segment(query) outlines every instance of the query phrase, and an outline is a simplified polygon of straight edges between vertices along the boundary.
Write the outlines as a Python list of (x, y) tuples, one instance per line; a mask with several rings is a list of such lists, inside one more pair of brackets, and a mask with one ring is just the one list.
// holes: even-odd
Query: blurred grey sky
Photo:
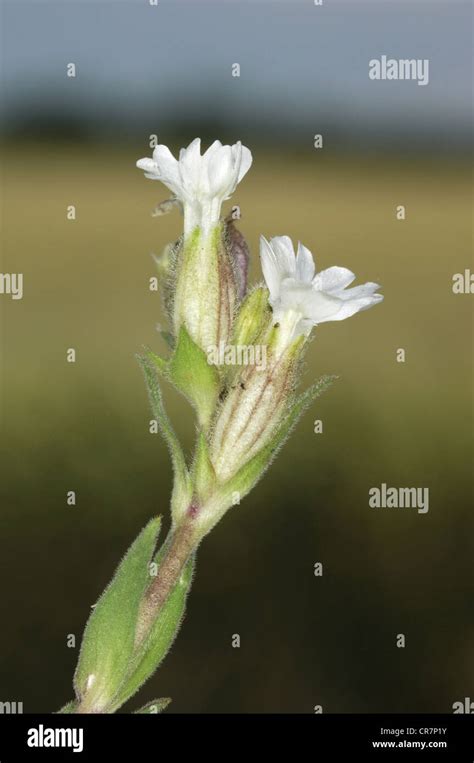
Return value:
[[(408, 149), (414, 144), (449, 150), (468, 142), (471, 116), (471, 57), (472, 13), (469, 2), (454, 0), (374, 0), (367, 2), (324, 0), (320, 8), (311, 0), (188, 2), (161, 0), (153, 7), (148, 0), (2, 0), (2, 94), (2, 129), (45, 130), (56, 121), (124, 138), (139, 131), (167, 133), (177, 126), (192, 133), (200, 123), (217, 124), (225, 133), (261, 132), (262, 138), (306, 142), (313, 134), (330, 128), (332, 136), (344, 144), (353, 140), (388, 147), (394, 142)], [(430, 82), (425, 88), (412, 81), (370, 81), (367, 62), (384, 54), (394, 58), (430, 59)], [(77, 79), (66, 78), (66, 64), (76, 63)], [(230, 76), (233, 62), (241, 65), (240, 79)]]

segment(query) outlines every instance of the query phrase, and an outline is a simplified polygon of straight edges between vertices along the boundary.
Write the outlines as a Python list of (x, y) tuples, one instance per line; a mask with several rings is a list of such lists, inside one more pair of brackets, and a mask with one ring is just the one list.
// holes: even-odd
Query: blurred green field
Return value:
[[(252, 278), (259, 281), (258, 236), (287, 234), (311, 248), (320, 269), (336, 264), (352, 268), (360, 281), (379, 281), (386, 301), (350, 320), (318, 327), (307, 357), (304, 386), (323, 373), (339, 373), (339, 382), (308, 412), (262, 484), (224, 519), (202, 546), (187, 619), (171, 654), (139, 699), (173, 696), (170, 712), (310, 712), (317, 703), (327, 712), (450, 712), (453, 702), (468, 696), (474, 678), (472, 570), (472, 295), (452, 295), (452, 275), (470, 266), (472, 198), (470, 172), (461, 164), (310, 151), (307, 155), (273, 154), (254, 146), (254, 167), (235, 194), (253, 257)], [(134, 168), (135, 160), (148, 153), (146, 146), (68, 146), (8, 144), (4, 149), (2, 271), (24, 273), (24, 297), (20, 302), (0, 297), (2, 365), (2, 573), (5, 614), (1, 638), (3, 661), (2, 700), (23, 700), (26, 711), (51, 711), (69, 699), (77, 650), (66, 648), (67, 633), (81, 634), (88, 612), (135, 533), (153, 512), (167, 513), (172, 473), (160, 436), (148, 434), (149, 414), (144, 386), (134, 356), (143, 344), (165, 351), (155, 327), (163, 318), (158, 296), (147, 287), (154, 270), (151, 255), (180, 234), (179, 214), (153, 219), (149, 212), (168, 192)], [(383, 482), (395, 486), (422, 486), (430, 488), (430, 511), (368, 509), (368, 489)], [(195, 430), (191, 410), (173, 394), (168, 395), (171, 415), (188, 448)], [(66, 506), (67, 490), (77, 490), (77, 507)], [(66, 349), (76, 348), (77, 363), (66, 364)], [(406, 221), (396, 221), (395, 206), (406, 206)], [(66, 206), (76, 205), (77, 220), (66, 220)], [(406, 634), (406, 649), (395, 648), (397, 633)], [(312, 575), (317, 560), (325, 565), (322, 579)], [(233, 633), (241, 634), (241, 649), (230, 648)], [(323, 434), (313, 434), (314, 419), (323, 420)], [(406, 350), (406, 363), (396, 363), (396, 349)]]

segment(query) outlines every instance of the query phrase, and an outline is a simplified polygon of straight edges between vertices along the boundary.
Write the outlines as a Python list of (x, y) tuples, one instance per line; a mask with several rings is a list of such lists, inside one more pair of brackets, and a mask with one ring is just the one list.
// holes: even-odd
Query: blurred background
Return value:
[[(243, 504), (233, 509), (202, 545), (184, 627), (161, 669), (126, 709), (162, 695), (174, 698), (168, 712), (311, 713), (317, 704), (326, 712), (451, 712), (453, 703), (472, 695), (474, 660), (472, 561), (472, 295), (452, 293), (452, 276), (472, 266), (470, 3), (374, 0), (370, 2), (178, 2), (3, 2), (2, 6), (2, 272), (24, 273), (23, 300), (1, 295), (1, 548), (2, 605), (0, 701), (23, 701), (25, 712), (52, 712), (72, 697), (71, 682), (85, 619), (131, 540), (154, 512), (167, 516), (172, 474), (165, 445), (147, 430), (151, 415), (134, 354), (145, 344), (165, 352), (155, 324), (164, 320), (158, 296), (147, 287), (154, 270), (151, 256), (180, 234), (179, 214), (153, 219), (149, 212), (170, 193), (135, 169), (136, 159), (151, 155), (150, 134), (176, 150), (199, 134), (204, 143), (243, 141), (254, 153), (254, 165), (232, 199), (242, 210), (241, 226), (252, 251), (252, 279), (259, 280), (258, 235), (288, 234), (314, 251), (319, 269), (338, 264), (382, 285), (385, 302), (351, 320), (318, 327), (306, 359), (304, 387), (324, 372), (340, 374), (339, 382), (307, 412), (270, 472)], [(430, 59), (430, 83), (368, 80), (368, 60), (381, 57)], [(430, 512), (368, 508), (368, 490), (381, 485), (430, 488)], [(188, 449), (195, 429), (191, 412), (176, 395), (167, 394), (170, 413)], [(76, 348), (76, 364), (66, 363), (67, 348)], [(66, 220), (67, 205), (76, 206), (76, 221)], [(77, 491), (76, 507), (65, 502), (69, 490)], [(396, 206), (406, 206), (406, 220), (396, 220)], [(314, 149), (314, 134), (323, 134), (323, 149)], [(67, 648), (67, 634), (76, 634), (77, 648)], [(324, 564), (322, 578), (312, 574), (316, 561)], [(395, 646), (399, 633), (406, 634), (406, 648)], [(396, 362), (397, 349), (405, 349), (406, 363)], [(323, 421), (323, 434), (314, 434), (314, 420)], [(240, 634), (241, 648), (232, 648), (232, 634)], [(76, 78), (66, 77), (69, 63), (76, 65)], [(234, 63), (240, 64), (240, 77), (231, 77)]]

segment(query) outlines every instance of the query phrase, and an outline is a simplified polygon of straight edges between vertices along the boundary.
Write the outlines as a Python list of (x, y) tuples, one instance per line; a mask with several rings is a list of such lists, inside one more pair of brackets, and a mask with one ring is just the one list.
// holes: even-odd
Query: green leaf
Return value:
[(205, 353), (193, 340), (184, 326), (182, 326), (179, 333), (177, 345), (169, 364), (169, 374), (172, 381), (196, 409), (200, 426), (206, 430), (209, 426), (212, 416), (214, 412), (220, 385), (218, 372), (215, 366), (208, 363)]
[(84, 712), (91, 711), (101, 712), (106, 709), (121, 684), (134, 649), (135, 633), (140, 603), (149, 580), (149, 563), (154, 551), (161, 521), (159, 517), (151, 520), (141, 532), (128, 551), (119, 566), (112, 580), (98, 601), (86, 625), (79, 660), (74, 679), (75, 690)]
[[(142, 368), (147, 386), (152, 412), (157, 421), (162, 435), (168, 447), (171, 456), (175, 477), (171, 504), (173, 517), (176, 519), (188, 506), (191, 499), (191, 481), (181, 446), (167, 415), (163, 402), (160, 386), (158, 381), (156, 367), (152, 365), (150, 357), (138, 356), (138, 360)], [(149, 352), (155, 364), (159, 361), (164, 369), (166, 362)]]
[(171, 702), (171, 698), (160, 698), (148, 703), (141, 708), (134, 713), (136, 714), (157, 714), (162, 712)]
[(210, 459), (206, 437), (204, 433), (200, 432), (197, 439), (196, 450), (192, 473), (194, 492), (197, 498), (199, 504), (203, 504), (212, 491), (216, 483), (216, 477), (214, 468)]
[(162, 358), (155, 353), (151, 350), (147, 349), (147, 357), (152, 361), (156, 368), (165, 378), (169, 378), (169, 374), (168, 367), (169, 361)]
[(295, 423), (298, 421), (299, 417), (311, 404), (315, 400), (331, 387), (334, 382), (339, 378), (337, 375), (324, 375), (303, 393), (297, 397), (292, 406), (288, 415), (293, 418)]
[[(186, 600), (192, 581), (194, 569), (195, 556), (193, 555), (186, 564), (178, 582), (164, 604), (148, 636), (138, 647), (130, 663), (128, 673), (112, 703), (112, 710), (116, 709), (125, 703), (156, 670), (168, 652), (178, 632), (184, 615)], [(155, 561), (158, 565), (167, 546), (163, 546), (155, 557)]]

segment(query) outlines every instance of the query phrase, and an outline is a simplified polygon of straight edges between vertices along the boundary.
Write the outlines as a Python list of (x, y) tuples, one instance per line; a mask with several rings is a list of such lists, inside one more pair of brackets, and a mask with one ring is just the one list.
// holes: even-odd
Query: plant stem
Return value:
[(149, 633), (160, 610), (177, 583), (184, 567), (199, 543), (193, 524), (196, 508), (192, 504), (181, 523), (175, 528), (171, 529), (165, 542), (165, 551), (159, 565), (157, 574), (145, 593), (139, 616), (135, 641), (136, 646), (140, 645)]

